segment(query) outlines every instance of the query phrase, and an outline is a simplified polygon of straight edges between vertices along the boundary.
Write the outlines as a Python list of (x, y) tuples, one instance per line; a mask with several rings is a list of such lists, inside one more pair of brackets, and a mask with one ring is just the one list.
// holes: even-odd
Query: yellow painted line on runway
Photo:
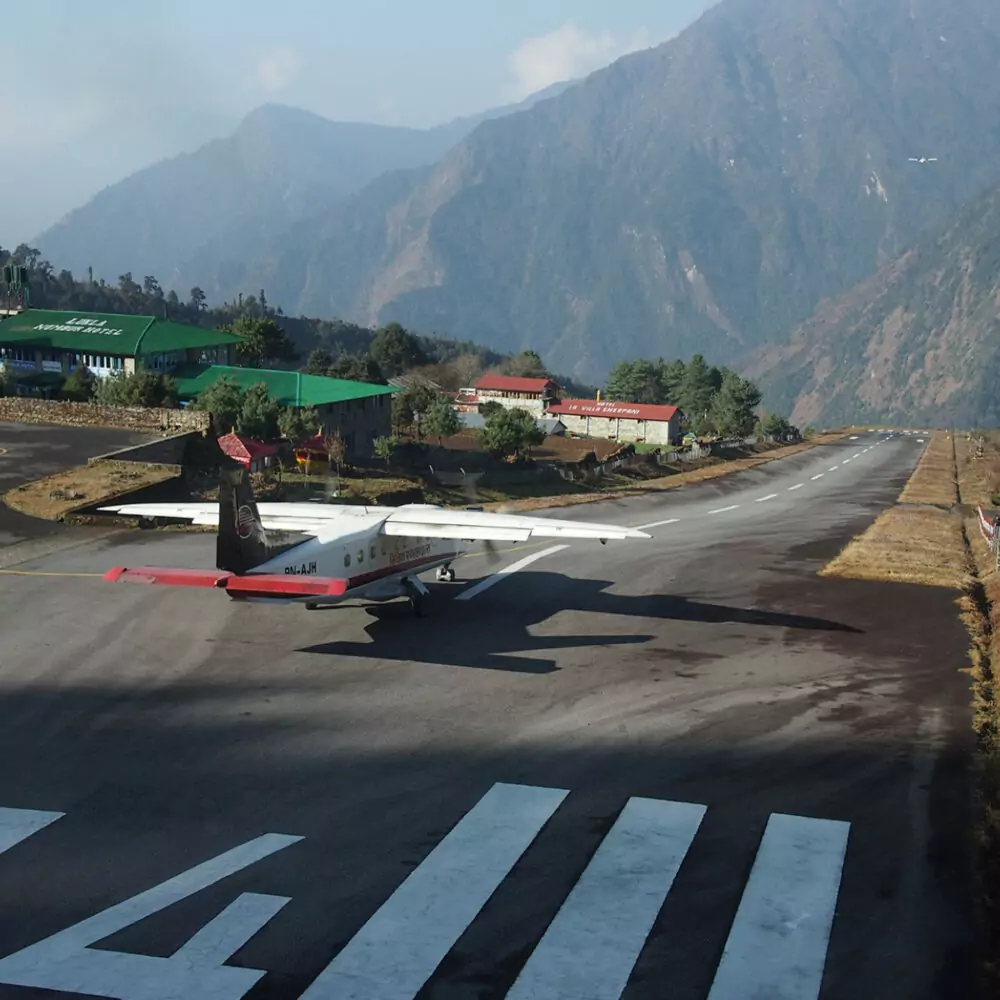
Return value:
[(13, 576), (50, 577), (77, 578), (102, 578), (104, 574), (93, 572), (40, 571), (24, 570), (1, 569), (0, 575)]
[(551, 543), (552, 539), (547, 539), (528, 545), (519, 544), (508, 549), (498, 550), (494, 553), (490, 553), (486, 551), (480, 551), (467, 553), (459, 557), (459, 559), (464, 559), (487, 556), (501, 556), (505, 553), (515, 553), (524, 552), (540, 548)]
[(6, 448), (0, 447), (0, 455), (3, 455), (8, 453), (8, 449)]

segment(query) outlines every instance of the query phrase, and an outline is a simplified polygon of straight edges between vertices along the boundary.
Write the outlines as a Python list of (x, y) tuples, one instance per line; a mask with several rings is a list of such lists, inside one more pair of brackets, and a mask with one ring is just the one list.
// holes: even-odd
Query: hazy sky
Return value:
[(14, 6), (5, 21), (0, 98), (0, 246), (30, 239), (103, 187), (139, 168), (229, 132), (245, 113), (267, 101), (296, 105), (332, 118), (424, 127), (517, 100), (554, 82), (586, 74), (631, 50), (661, 43), (693, 21), (713, 0), (336, 0), (172, 0), (153, 4), (146, 0), (34, 0)]

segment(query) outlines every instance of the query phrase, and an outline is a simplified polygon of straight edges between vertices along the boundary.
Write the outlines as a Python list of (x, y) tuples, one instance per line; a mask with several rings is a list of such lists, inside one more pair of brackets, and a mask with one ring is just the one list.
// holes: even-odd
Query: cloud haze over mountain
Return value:
[(664, 40), (700, 14), (711, 0), (628, 0), (610, 7), (595, 0), (552, 0), (541, 6), (526, 0), (470, 4), (461, 0), (436, 0), (416, 6), (403, 0), (382, 0), (350, 5), (308, 0), (278, 6), (258, 0), (221, 0), (208, 4), (186, 0), (144, 9), (141, 27), (126, 0), (98, 0), (86, 5), (42, 0), (20, 8), (5, 41), (4, 75), (7, 82), (0, 95), (0, 239), (6, 245), (30, 239), (104, 187), (151, 163), (198, 147), (229, 132), (255, 107), (278, 100), (337, 121), (357, 121), (425, 128), (522, 98), (556, 81), (586, 74), (629, 50)]

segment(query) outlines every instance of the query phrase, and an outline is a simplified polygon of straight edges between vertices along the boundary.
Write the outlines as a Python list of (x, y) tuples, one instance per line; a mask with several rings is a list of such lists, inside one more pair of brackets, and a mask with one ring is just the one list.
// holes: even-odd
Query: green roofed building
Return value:
[[(296, 408), (310, 407), (317, 411), (326, 430), (339, 430), (349, 453), (356, 457), (371, 458), (374, 453), (374, 439), (392, 434), (391, 399), (393, 393), (401, 391), (393, 387), (332, 378), (293, 371), (232, 367), (224, 365), (185, 365), (172, 371), (181, 400), (190, 401), (223, 376), (231, 378), (243, 389), (262, 382), (267, 388), (268, 395), (281, 405)], [(226, 433), (230, 428), (215, 428), (219, 434)]]
[(26, 309), (0, 322), (0, 365), (21, 371), (65, 376), (81, 363), (100, 378), (117, 371), (134, 372), (138, 364), (151, 371), (168, 372), (181, 365), (192, 363), (228, 363), (234, 360), (232, 352), (242, 339), (234, 334), (143, 316), (34, 309)]

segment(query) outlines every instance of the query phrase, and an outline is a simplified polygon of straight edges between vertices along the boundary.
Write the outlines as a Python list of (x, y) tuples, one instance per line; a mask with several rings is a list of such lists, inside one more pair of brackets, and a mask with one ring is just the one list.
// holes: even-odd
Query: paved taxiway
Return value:
[(867, 434), (735, 476), (668, 494), (558, 511), (563, 516), (649, 526), (653, 542), (515, 546), (495, 565), (480, 553), (459, 562), (457, 583), (435, 586), (430, 618), (412, 620), (404, 604), (319, 610), (231, 604), (222, 595), (106, 584), (94, 575), (120, 564), (212, 565), (212, 536), (129, 532), (32, 556), (30, 545), (0, 575), (0, 756), (0, 951), (0, 983), (27, 983), (9, 996), (125, 989), (129, 998), (388, 998), (441, 997), (732, 1000), (743, 997), (912, 998), (969, 995), (970, 939), (966, 772), (969, 694), (961, 669), (967, 644), (950, 591), (823, 579), (815, 571), (896, 497), (922, 451), (921, 438)]
[[(151, 440), (152, 435), (117, 429), (65, 427), (52, 425), (35, 425), (0, 422), (0, 496), (18, 486), (80, 465), (90, 458)], [(19, 542), (66, 533), (65, 528), (20, 514), (0, 502), (0, 553)], [(80, 537), (88, 536), (86, 531), (77, 531)], [(89, 537), (97, 534), (91, 531)]]

